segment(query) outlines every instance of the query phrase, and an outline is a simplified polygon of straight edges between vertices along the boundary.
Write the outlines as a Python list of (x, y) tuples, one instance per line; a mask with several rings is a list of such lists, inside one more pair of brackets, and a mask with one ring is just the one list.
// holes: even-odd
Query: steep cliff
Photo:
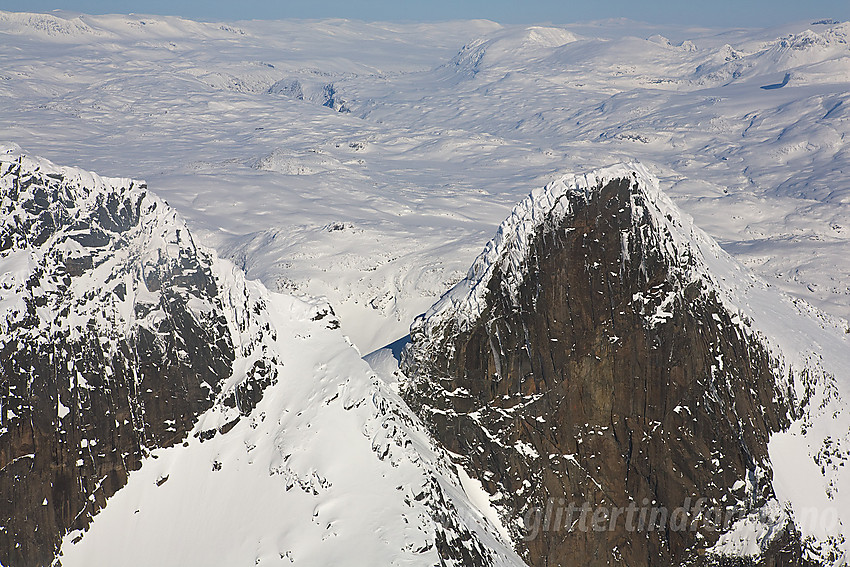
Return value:
[(3, 157), (0, 167), (2, 199), (0, 241), (3, 267), (0, 357), (2, 408), (0, 415), (0, 509), (0, 562), (11, 565), (50, 564), (63, 533), (86, 527), (92, 515), (120, 488), (149, 449), (182, 441), (200, 413), (210, 407), (235, 357), (209, 255), (197, 249), (185, 226), (163, 202), (149, 195), (144, 184), (122, 179), (105, 179), (75, 171), (65, 171), (23, 156)]
[(819, 368), (794, 366), (754, 319), (746, 288), (770, 296), (771, 290), (744, 272), (662, 195), (655, 180), (641, 165), (631, 164), (558, 180), (520, 203), (470, 269), (469, 275), (413, 324), (402, 367), (408, 377), (402, 395), (435, 435), (486, 488), (518, 542), (518, 549), (530, 565), (817, 564), (841, 560), (843, 542), (839, 528), (826, 543), (799, 531), (792, 507), (776, 498), (769, 444), (772, 434), (786, 430), (808, 412), (811, 400), (834, 387), (834, 379)]

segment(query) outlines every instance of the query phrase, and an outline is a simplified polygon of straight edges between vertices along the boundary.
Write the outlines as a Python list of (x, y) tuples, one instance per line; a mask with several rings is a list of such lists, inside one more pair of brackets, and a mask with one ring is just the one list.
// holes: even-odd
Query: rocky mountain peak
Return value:
[[(51, 564), (64, 533), (82, 529), (152, 449), (180, 443), (194, 426), (198, 416), (220, 397), (230, 395), (230, 404), (249, 412), (256, 395), (245, 382), (228, 392), (223, 391), (224, 380), (230, 377), (237, 352), (226, 313), (228, 294), (222, 290), (209, 253), (197, 246), (184, 223), (166, 203), (149, 193), (144, 183), (126, 179), (112, 179), (27, 156), (12, 148), (0, 155), (0, 257), (4, 270), (0, 287), (0, 401), (0, 503), (0, 563), (16, 565)], [(269, 383), (262, 367), (251, 379), (258, 386)]]
[[(479, 478), (501, 510), (525, 559), (532, 565), (601, 565), (720, 564), (735, 554), (743, 563), (802, 564), (814, 542), (804, 542), (789, 510), (778, 502), (773, 486), (769, 442), (773, 434), (788, 429), (807, 404), (781, 356), (744, 310), (736, 308), (734, 288), (755, 285), (660, 192), (658, 181), (637, 163), (559, 179), (520, 202), (475, 262), (466, 277), (411, 326), (411, 342), (403, 354), (404, 397), (434, 433)], [(752, 543), (748, 560), (728, 544), (732, 534)], [(641, 529), (626, 521), (630, 506), (646, 515)], [(708, 521), (704, 508), (725, 519), (719, 526)], [(676, 509), (686, 529), (668, 522)], [(589, 526), (587, 515), (597, 510), (598, 529)]]

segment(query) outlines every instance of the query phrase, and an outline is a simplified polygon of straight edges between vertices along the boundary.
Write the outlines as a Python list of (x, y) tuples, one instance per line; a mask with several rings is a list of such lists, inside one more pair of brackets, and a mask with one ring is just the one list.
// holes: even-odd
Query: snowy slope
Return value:
[[(759, 464), (773, 475), (773, 487), (779, 500), (733, 524), (710, 551), (719, 555), (758, 556), (789, 515), (810, 547), (810, 558), (819, 564), (842, 565), (846, 563), (850, 504), (850, 473), (846, 467), (850, 453), (850, 334), (850, 325), (784, 294), (733, 259), (661, 190), (659, 181), (638, 162), (613, 166), (583, 174), (564, 176), (531, 194), (516, 206), (472, 265), (467, 276), (415, 321), (410, 331), (415, 340), (407, 352), (407, 368), (415, 368), (428, 359), (443, 359), (447, 335), (458, 336), (469, 332), (487, 310), (492, 309), (492, 281), (500, 282), (499, 292), (519, 309), (519, 289), (534, 268), (531, 247), (540, 234), (553, 229), (582, 202), (587, 202), (612, 181), (625, 179), (640, 190), (641, 200), (631, 202), (636, 230), (656, 231), (663, 235), (661, 253), (677, 269), (671, 277), (684, 287), (698, 281), (721, 301), (741, 334), (767, 347), (774, 361), (779, 391), (791, 392), (793, 423), (788, 430), (773, 434), (769, 443), (770, 461)], [(645, 324), (651, 327), (665, 324), (676, 304), (674, 291), (667, 297), (635, 297), (633, 301), (644, 301)], [(645, 238), (641, 233), (622, 233), (623, 253), (628, 254), (631, 240)], [(647, 213), (652, 228), (636, 222)]]
[[(327, 302), (272, 293), (196, 243), (179, 215), (138, 181), (107, 178), (23, 154), (15, 145), (5, 145), (0, 156), (2, 191), (0, 346), (4, 353), (0, 451), (10, 458), (0, 470), (3, 491), (19, 495), (2, 529), (12, 540), (3, 555), (14, 564), (34, 564), (51, 551), (51, 537), (64, 537), (60, 552), (62, 565), (302, 564), (401, 565), (467, 564), (521, 565), (501, 527), (492, 523), (443, 450), (436, 446), (389, 385), (377, 377), (342, 333)], [(58, 485), (80, 485), (82, 495), (61, 493)], [(33, 442), (28, 441), (24, 420), (33, 422)], [(70, 509), (80, 499), (83, 510)]]
[(282, 359), (277, 384), (268, 387), (255, 410), (226, 432), (202, 442), (197, 434), (215, 430), (233, 418), (221, 405), (202, 416), (192, 436), (181, 446), (155, 451), (95, 519), (89, 532), (75, 545), (76, 533), (68, 534), (62, 548), (62, 565), (267, 565), (431, 565), (440, 562), (437, 544), (440, 540), (457, 549), (469, 548), (474, 564), (523, 565), (469, 501), (447, 456), (435, 447), (397, 397), (387, 390), (339, 333), (311, 320), (316, 306), (291, 297), (270, 294), (266, 309), (279, 334), (273, 346)]

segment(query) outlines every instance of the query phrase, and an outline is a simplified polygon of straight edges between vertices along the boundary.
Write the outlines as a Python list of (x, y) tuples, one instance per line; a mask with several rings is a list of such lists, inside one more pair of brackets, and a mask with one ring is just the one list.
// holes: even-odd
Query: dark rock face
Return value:
[[(26, 158), (0, 162), (0, 257), (29, 267), (16, 276), (4, 278), (0, 292), (0, 405), (0, 564), (20, 567), (51, 564), (66, 532), (85, 529), (91, 518), (124, 483), (150, 449), (182, 442), (200, 414), (212, 405), (223, 378), (230, 376), (234, 350), (209, 257), (198, 249), (184, 226), (163, 202), (149, 196), (144, 186), (127, 180), (104, 180), (56, 171)], [(251, 406), (251, 397), (236, 393), (233, 402)]]
[[(482, 312), (467, 326), (451, 311), (436, 323), (421, 319), (414, 323), (402, 366), (409, 379), (402, 394), (442, 443), (461, 458), (497, 501), (525, 559), (533, 566), (618, 564), (636, 566), (739, 564), (803, 565), (801, 540), (790, 520), (775, 520), (778, 534), (757, 558), (739, 560), (708, 552), (720, 535), (711, 516), (694, 510), (697, 500), (707, 509), (735, 509), (721, 517), (736, 519), (769, 506), (773, 496), (767, 442), (771, 433), (787, 428), (797, 403), (782, 387), (777, 362), (702, 280), (688, 277), (693, 261), (689, 249), (673, 243), (665, 225), (651, 214), (646, 195), (634, 178), (625, 177), (570, 196), (571, 210), (564, 218), (550, 217), (530, 236), (524, 281), (513, 290), (506, 269), (496, 267), (488, 283)], [(681, 506), (677, 522), (660, 520)], [(582, 521), (580, 510), (586, 501), (590, 510)], [(630, 505), (637, 508), (630, 523), (626, 517)], [(655, 528), (650, 527), (652, 510), (657, 510)], [(640, 509), (647, 512), (640, 530)]]

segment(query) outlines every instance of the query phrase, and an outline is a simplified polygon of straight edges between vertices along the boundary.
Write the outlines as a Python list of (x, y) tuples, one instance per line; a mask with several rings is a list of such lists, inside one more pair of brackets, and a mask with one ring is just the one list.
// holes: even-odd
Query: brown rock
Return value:
[[(646, 205), (648, 197), (635, 178), (623, 177), (571, 198), (571, 214), (542, 222), (523, 261), (529, 270), (515, 295), (505, 282), (506, 270), (497, 267), (488, 283), (484, 310), (468, 329), (449, 314), (434, 331), (425, 332), (422, 320), (414, 324), (402, 365), (409, 379), (402, 394), (433, 432), (494, 495), (529, 565), (636, 566), (748, 564), (704, 553), (718, 538), (718, 533), (694, 518), (677, 516), (688, 528), (679, 530), (668, 520), (655, 529), (628, 530), (627, 513), (630, 504), (647, 513), (667, 514), (702, 499), (705, 508), (736, 507), (735, 518), (764, 506), (773, 496), (767, 442), (770, 434), (788, 426), (793, 406), (789, 392), (781, 391), (775, 363), (761, 343), (728, 313), (708, 284), (687, 277), (693, 260), (686, 248), (671, 257), (671, 239)], [(758, 560), (770, 565), (802, 565), (800, 539), (791, 523)], [(579, 509), (589, 503), (583, 529), (580, 511), (567, 520), (571, 502)], [(526, 528), (521, 530), (516, 520), (525, 518)], [(635, 511), (632, 526), (639, 522), (640, 512)], [(624, 514), (611, 519), (614, 507)]]

